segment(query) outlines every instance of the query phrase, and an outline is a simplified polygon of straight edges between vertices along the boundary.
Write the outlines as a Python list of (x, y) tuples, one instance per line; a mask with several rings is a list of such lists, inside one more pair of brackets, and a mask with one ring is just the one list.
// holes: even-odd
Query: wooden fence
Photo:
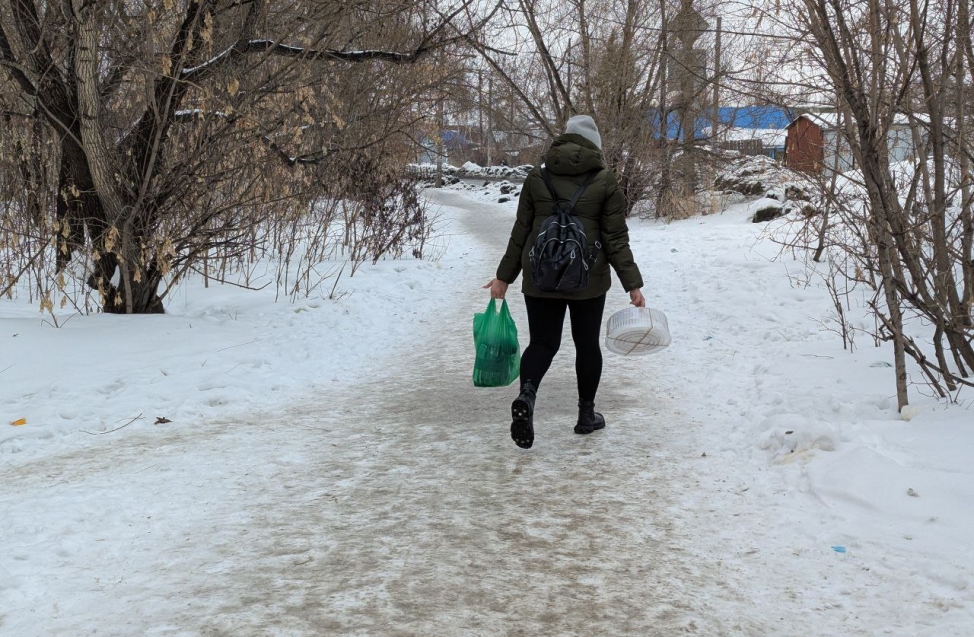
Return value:
[(731, 150), (739, 152), (744, 155), (762, 155), (767, 154), (764, 147), (762, 140), (756, 139), (749, 139), (745, 140), (740, 140), (724, 141), (719, 144), (720, 148), (727, 150)]

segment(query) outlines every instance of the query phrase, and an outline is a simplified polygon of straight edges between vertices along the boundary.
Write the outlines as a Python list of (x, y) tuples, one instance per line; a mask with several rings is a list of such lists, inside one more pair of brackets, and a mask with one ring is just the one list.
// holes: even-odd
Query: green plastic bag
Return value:
[(473, 382), (475, 387), (497, 387), (508, 386), (519, 377), (520, 367), (520, 351), (516, 327), (505, 299), (498, 313), (495, 300), (491, 299), (485, 311), (474, 315), (473, 324), (474, 341), (476, 349), (476, 355), (473, 373)]

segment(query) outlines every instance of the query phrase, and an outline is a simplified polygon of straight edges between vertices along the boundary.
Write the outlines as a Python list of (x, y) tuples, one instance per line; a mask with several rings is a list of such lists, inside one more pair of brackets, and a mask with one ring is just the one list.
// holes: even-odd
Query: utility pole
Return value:
[(482, 144), (486, 144), (486, 139), (484, 121), (484, 105), (483, 82), (483, 68), (478, 68), (478, 98), (479, 138)]
[(514, 122), (515, 110), (515, 98), (514, 87), (510, 86), (510, 93), (509, 118), (508, 132), (504, 137), (509, 140), (507, 144), (508, 148), (505, 154), (505, 161), (506, 161), (515, 144), (514, 132), (515, 128)]
[(682, 0), (680, 12), (675, 16), (671, 27), (680, 43), (675, 52), (676, 62), (675, 67), (679, 96), (677, 108), (682, 138), (683, 153), (678, 159), (676, 170), (681, 173), (681, 183), (688, 192), (692, 192), (696, 182), (696, 148), (695, 144), (697, 120), (702, 110), (697, 103), (703, 88), (699, 79), (705, 75), (705, 51), (694, 46), (704, 30), (708, 27), (708, 22), (693, 8), (693, 0)]
[(437, 153), (436, 188), (441, 188), (443, 185), (443, 171), (444, 149), (443, 137), (444, 135), (444, 100), (442, 97), (438, 102), (438, 111), (437, 124), (438, 128), (437, 145)]
[(667, 71), (671, 62), (668, 45), (667, 19), (664, 4), (662, 13), (661, 38), (660, 99), (659, 104), (659, 141), (661, 148), (660, 186), (656, 198), (656, 218), (665, 217), (668, 213), (668, 207), (672, 186), (670, 178), (670, 161), (668, 126), (667, 97)]
[(492, 163), (493, 129), (492, 107), (493, 103), (493, 86), (492, 77), (488, 77), (488, 94), (487, 127), (487, 165), (491, 167)]
[(716, 23), (716, 28), (715, 57), (713, 83), (713, 115), (711, 135), (712, 142), (716, 143), (717, 139), (719, 120), (719, 110), (720, 106), (719, 93), (721, 76), (720, 72), (721, 62), (721, 46), (722, 18), (717, 16)]
[(572, 78), (572, 46), (573, 44), (571, 39), (569, 39), (567, 50), (567, 86), (566, 88), (570, 99), (571, 98)]

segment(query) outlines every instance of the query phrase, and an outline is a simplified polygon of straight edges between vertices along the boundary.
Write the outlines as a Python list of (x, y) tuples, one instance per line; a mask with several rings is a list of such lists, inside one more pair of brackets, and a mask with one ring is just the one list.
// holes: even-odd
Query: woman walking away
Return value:
[[(509, 285), (523, 272), (523, 289), (528, 317), (530, 341), (521, 358), (519, 395), (512, 404), (511, 437), (520, 448), (530, 448), (534, 440), (533, 416), (536, 393), (559, 348), (566, 310), (570, 313), (572, 337), (575, 345), (579, 414), (574, 433), (587, 434), (605, 427), (604, 417), (593, 409), (602, 371), (600, 334), (607, 289), (611, 286), (610, 264), (630, 297), (632, 306), (644, 307), (643, 282), (630, 248), (624, 197), (618, 187), (613, 171), (605, 167), (601, 151), (601, 138), (594, 120), (588, 116), (574, 116), (568, 121), (565, 133), (554, 140), (540, 167), (533, 168), (524, 182), (509, 243), (494, 278), (486, 285), (493, 299), (504, 299)], [(584, 237), (576, 229), (580, 220)]]

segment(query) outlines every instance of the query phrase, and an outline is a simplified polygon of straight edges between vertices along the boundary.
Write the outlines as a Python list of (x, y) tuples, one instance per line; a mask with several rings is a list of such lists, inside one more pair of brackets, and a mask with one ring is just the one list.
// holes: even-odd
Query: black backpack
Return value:
[(552, 183), (550, 175), (546, 168), (542, 167), (540, 172), (554, 201), (551, 213), (542, 224), (534, 244), (529, 253), (532, 269), (532, 283), (542, 292), (568, 292), (584, 289), (588, 284), (590, 267), (594, 264), (602, 244), (595, 240), (593, 251), (589, 251), (587, 238), (582, 223), (574, 213), (574, 207), (590, 181), (600, 171), (593, 171), (585, 178), (570, 201), (559, 198)]

